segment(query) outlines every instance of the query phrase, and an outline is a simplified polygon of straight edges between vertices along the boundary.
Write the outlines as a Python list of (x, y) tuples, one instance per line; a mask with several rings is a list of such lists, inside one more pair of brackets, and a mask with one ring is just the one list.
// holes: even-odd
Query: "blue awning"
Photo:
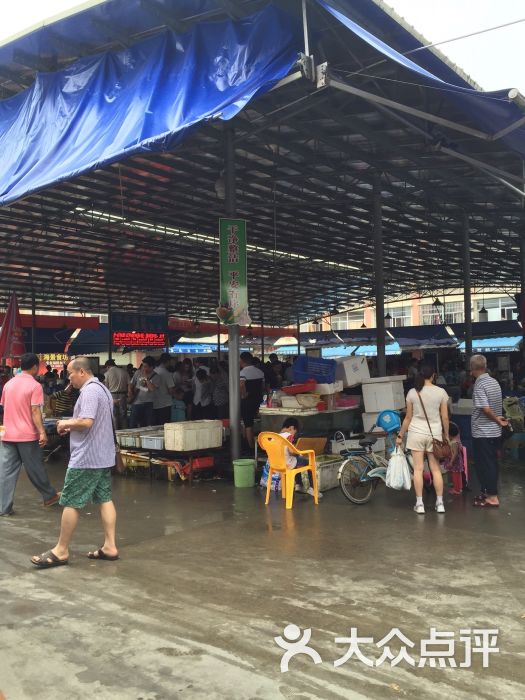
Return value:
[[(350, 356), (350, 355), (372, 357), (377, 356), (377, 345), (361, 345), (363, 346), (351, 347), (347, 346), (327, 347), (322, 348), (321, 351), (322, 357), (326, 359)], [(395, 355), (399, 355), (402, 351), (398, 343), (393, 343), (386, 345), (386, 355), (390, 356)]]
[(450, 328), (444, 325), (436, 325), (434, 326), (422, 326), (400, 327), (390, 328), (389, 330), (401, 347), (403, 351), (447, 348), (453, 348), (457, 346), (458, 341)]
[[(519, 351), (522, 338), (522, 336), (498, 337), (490, 337), (474, 339), (472, 348), (474, 352), (484, 353), (491, 352), (510, 352)], [(463, 341), (458, 348), (461, 352), (465, 352), (465, 342)]]
[[(37, 354), (60, 353), (64, 353), (66, 344), (73, 333), (73, 329), (55, 328), (35, 328), (34, 342), (35, 346), (35, 351)], [(26, 351), (30, 351), (32, 338), (32, 328), (23, 328), (24, 340)]]

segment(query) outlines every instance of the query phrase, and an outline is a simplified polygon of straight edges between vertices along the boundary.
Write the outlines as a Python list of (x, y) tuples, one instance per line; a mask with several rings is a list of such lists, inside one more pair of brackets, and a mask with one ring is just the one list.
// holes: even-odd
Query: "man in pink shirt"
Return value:
[(21, 372), (6, 383), (3, 389), (1, 403), (4, 408), (4, 423), (5, 431), (0, 452), (0, 516), (8, 516), (13, 514), (13, 503), (15, 490), (22, 463), (30, 480), (42, 496), (45, 507), (59, 502), (60, 495), (50, 484), (42, 455), (42, 448), (47, 442), (42, 416), (42, 407), (44, 399), (42, 386), (35, 380), (39, 367), (39, 357), (29, 352), (21, 356)]

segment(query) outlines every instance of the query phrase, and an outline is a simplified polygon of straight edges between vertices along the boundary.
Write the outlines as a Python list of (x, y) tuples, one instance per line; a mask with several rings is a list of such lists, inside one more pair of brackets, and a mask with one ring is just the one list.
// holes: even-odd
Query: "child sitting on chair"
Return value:
[[(299, 423), (297, 419), (289, 417), (284, 420), (280, 434), (293, 444), (296, 436), (299, 430)], [(297, 467), (306, 466), (309, 462), (308, 458), (302, 455), (295, 454), (286, 448), (285, 453), (285, 457), (287, 468), (292, 469)], [(309, 479), (309, 488), (305, 491), (302, 479), (303, 472), (295, 475), (295, 491), (305, 493), (313, 496), (314, 494), (312, 475), (310, 471), (306, 472)], [(318, 497), (322, 499), (322, 494), (318, 492)]]
[(451, 474), (452, 486), (449, 490), (450, 495), (458, 495), (462, 493), (463, 489), (463, 476), (465, 469), (463, 447), (461, 443), (458, 425), (450, 421), (449, 428), (450, 443), (452, 450), (452, 456), (448, 459), (444, 460), (443, 465), (444, 469)]

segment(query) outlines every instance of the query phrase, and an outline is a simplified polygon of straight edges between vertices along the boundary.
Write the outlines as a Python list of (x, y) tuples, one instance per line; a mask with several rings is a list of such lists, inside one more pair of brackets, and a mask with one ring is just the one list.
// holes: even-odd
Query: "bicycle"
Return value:
[(352, 449), (341, 452), (342, 456), (346, 458), (341, 465), (338, 473), (339, 485), (345, 497), (353, 503), (358, 505), (367, 504), (380, 481), (385, 481), (388, 464), (388, 460), (380, 454), (373, 452), (372, 447), (379, 437), (385, 437), (387, 441), (387, 454), (395, 448), (395, 439), (392, 433), (378, 433), (368, 436), (359, 441), (360, 448)]

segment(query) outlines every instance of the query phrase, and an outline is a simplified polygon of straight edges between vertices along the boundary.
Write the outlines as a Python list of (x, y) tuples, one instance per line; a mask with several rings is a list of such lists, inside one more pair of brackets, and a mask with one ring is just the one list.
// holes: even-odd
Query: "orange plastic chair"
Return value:
[[(267, 453), (269, 466), (265, 505), (269, 503), (273, 473), (279, 473), (281, 477), (281, 486), (282, 497), (286, 499), (286, 508), (291, 509), (293, 504), (295, 475), (309, 470), (312, 474), (312, 478), (315, 504), (318, 505), (318, 483), (314, 450), (299, 450), (280, 434), (272, 432), (261, 432), (258, 437), (258, 445)], [(309, 461), (307, 465), (289, 469), (286, 464), (285, 453), (286, 448), (291, 454), (307, 456)]]

